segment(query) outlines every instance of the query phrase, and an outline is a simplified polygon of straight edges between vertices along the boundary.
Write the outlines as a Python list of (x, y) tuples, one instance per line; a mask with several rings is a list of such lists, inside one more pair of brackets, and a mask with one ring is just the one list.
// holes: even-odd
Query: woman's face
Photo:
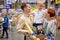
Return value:
[(31, 6), (28, 4), (26, 4), (26, 8), (24, 8), (25, 11), (29, 13), (31, 10)]
[(46, 11), (44, 15), (45, 18), (49, 18), (51, 16), (48, 14), (48, 10), (46, 8)]

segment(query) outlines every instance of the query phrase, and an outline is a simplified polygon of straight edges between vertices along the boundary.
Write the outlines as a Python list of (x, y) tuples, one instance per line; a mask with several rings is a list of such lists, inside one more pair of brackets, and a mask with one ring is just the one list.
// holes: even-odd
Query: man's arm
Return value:
[(20, 18), (18, 23), (17, 26), (17, 32), (19, 33), (23, 33), (24, 34), (30, 32), (27, 30), (23, 29), (24, 25), (25, 25), (24, 21)]

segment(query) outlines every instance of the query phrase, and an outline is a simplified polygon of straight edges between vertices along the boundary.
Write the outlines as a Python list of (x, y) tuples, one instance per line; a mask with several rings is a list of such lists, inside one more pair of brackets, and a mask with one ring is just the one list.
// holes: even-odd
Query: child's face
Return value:
[(40, 11), (43, 7), (43, 3), (37, 3), (37, 7)]

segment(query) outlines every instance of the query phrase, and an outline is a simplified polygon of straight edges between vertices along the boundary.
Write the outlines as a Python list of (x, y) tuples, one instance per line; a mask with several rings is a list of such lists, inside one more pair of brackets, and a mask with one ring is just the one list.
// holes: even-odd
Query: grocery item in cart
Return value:
[[(30, 27), (27, 22), (25, 22), (26, 26), (29, 30), (31, 34), (33, 34), (34, 33)], [(34, 40), (40, 40), (40, 39), (33, 35), (32, 36)]]

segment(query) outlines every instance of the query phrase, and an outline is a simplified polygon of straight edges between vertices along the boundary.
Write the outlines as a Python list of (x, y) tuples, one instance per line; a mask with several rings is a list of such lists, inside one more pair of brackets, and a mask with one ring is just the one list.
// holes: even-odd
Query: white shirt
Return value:
[(56, 22), (57, 24), (56, 19), (48, 21), (46, 18), (44, 21), (43, 27), (45, 27), (47, 22), (48, 24), (47, 25), (47, 30), (46, 31), (50, 30), (55, 36), (56, 34)]
[(43, 23), (44, 17), (44, 12), (46, 12), (42, 9), (43, 10), (35, 10), (31, 13), (35, 16), (34, 17), (33, 23)]

